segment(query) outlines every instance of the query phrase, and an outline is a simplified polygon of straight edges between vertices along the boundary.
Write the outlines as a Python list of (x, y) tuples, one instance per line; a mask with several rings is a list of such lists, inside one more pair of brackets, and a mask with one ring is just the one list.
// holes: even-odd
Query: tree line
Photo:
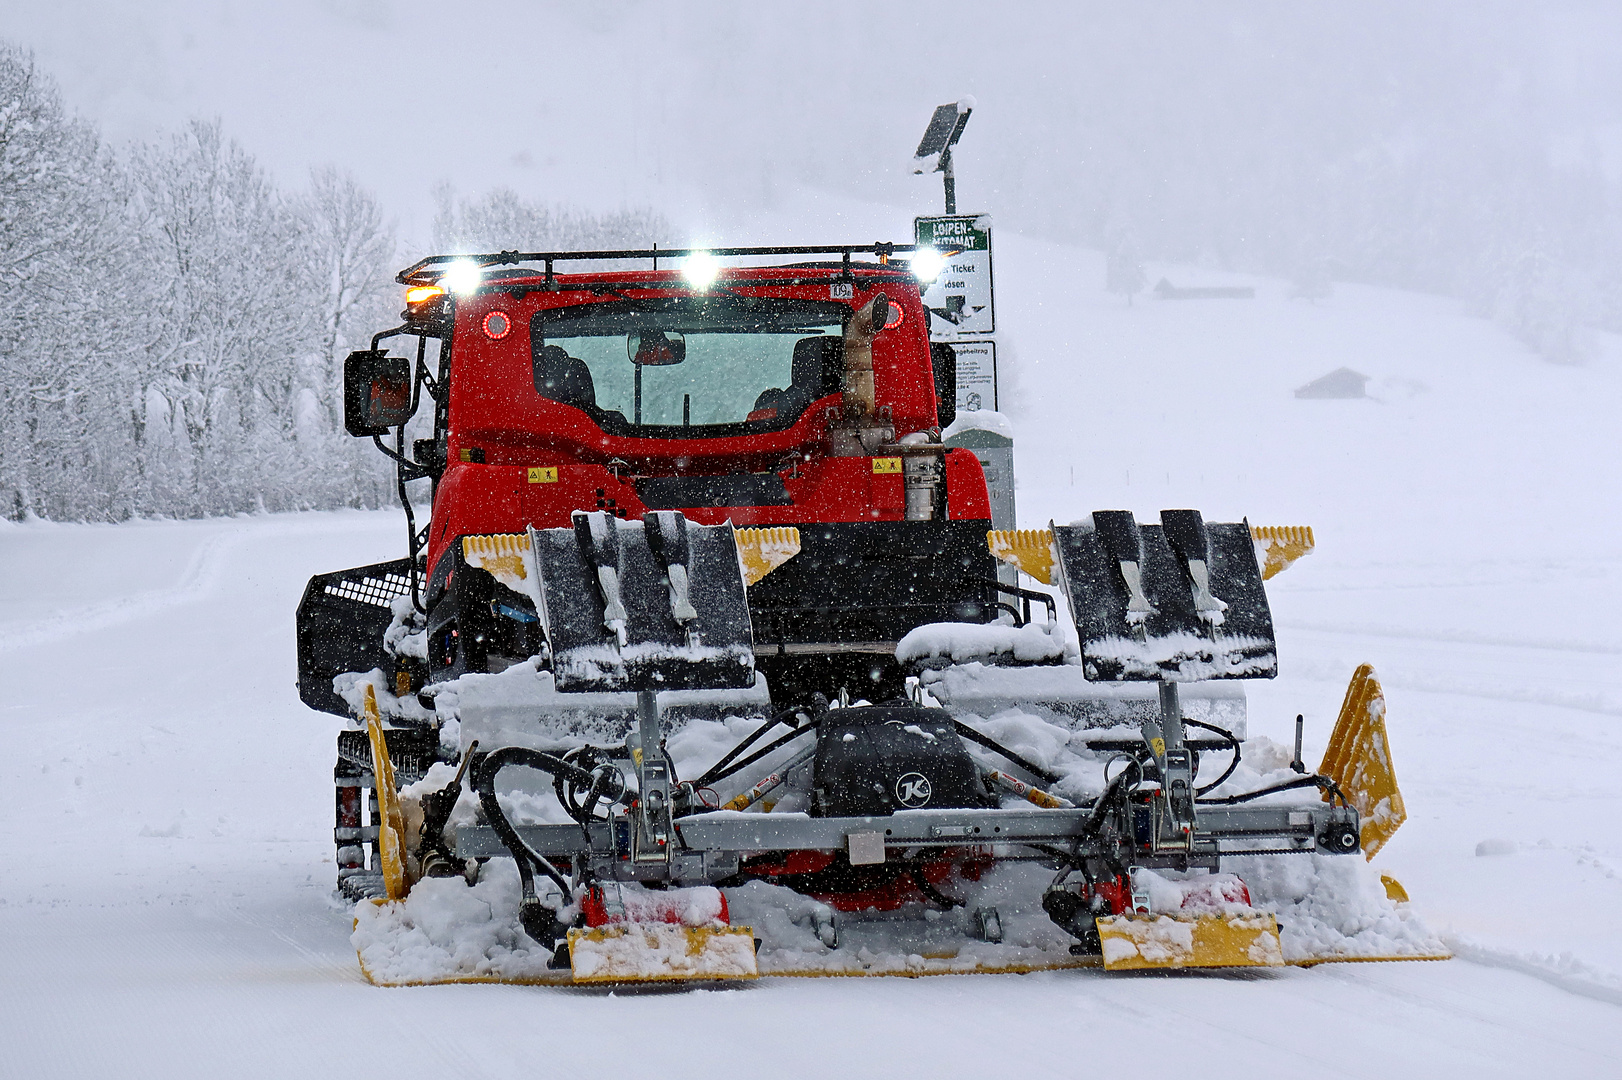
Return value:
[[(394, 230), (372, 194), (336, 168), (316, 168), (302, 190), (285, 190), (214, 121), (196, 120), (166, 138), (116, 149), (69, 109), (28, 52), (0, 42), (0, 513), (13, 519), (118, 521), (140, 516), (198, 517), (248, 512), (380, 506), (395, 500), (392, 470), (370, 445), (343, 432), (340, 391), (342, 358), (397, 321), (401, 294), (392, 277), (403, 261)], [(670, 224), (649, 211), (601, 215), (537, 205), (504, 190), (459, 200), (442, 190), (434, 240), (452, 250), (644, 244), (669, 238)]]

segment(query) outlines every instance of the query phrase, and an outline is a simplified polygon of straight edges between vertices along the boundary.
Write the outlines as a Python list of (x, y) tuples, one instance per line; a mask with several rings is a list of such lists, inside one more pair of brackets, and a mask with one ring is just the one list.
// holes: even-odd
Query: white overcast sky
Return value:
[(1398, 128), (1390, 113), (1427, 118), (1431, 128), (1490, 122), (1502, 111), (1543, 143), (1532, 152), (1616, 152), (1622, 137), (1622, 11), (1603, 4), (1161, 4), (1128, 10), (1105, 4), (696, 3), (641, 1), (562, 3), (291, 0), (282, 3), (82, 0), (11, 1), (0, 20), (0, 35), (32, 49), (73, 106), (116, 141), (154, 137), (193, 116), (220, 117), (228, 131), (287, 184), (299, 184), (310, 166), (333, 162), (376, 190), (409, 242), (425, 243), (433, 184), (448, 180), (463, 194), (506, 185), (531, 198), (592, 206), (654, 205), (699, 234), (742, 241), (750, 213), (801, 200), (805, 189), (833, 190), (910, 213), (936, 209), (939, 182), (910, 175), (905, 165), (933, 106), (972, 93), (979, 103), (959, 155), (962, 203), (1019, 228), (1065, 234), (1070, 186), (1148, 160), (1155, 175), (1202, 168), (1233, 184), (1258, 157), (1343, 135), (1346, 144)]

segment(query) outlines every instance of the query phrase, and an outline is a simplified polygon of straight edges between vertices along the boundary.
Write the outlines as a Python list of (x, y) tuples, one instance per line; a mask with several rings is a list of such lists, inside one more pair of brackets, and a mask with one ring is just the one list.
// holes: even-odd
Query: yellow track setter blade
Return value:
[(1264, 580), (1269, 579), (1288, 567), (1295, 561), (1315, 550), (1312, 528), (1303, 526), (1252, 526), (1251, 530)]
[(1362, 847), (1369, 860), (1388, 841), (1406, 819), (1405, 806), (1394, 775), (1385, 722), (1385, 698), (1372, 665), (1363, 664), (1354, 673), (1318, 773), (1333, 779), (1360, 814)]
[(567, 938), (574, 983), (737, 979), (751, 979), (759, 977), (753, 931), (746, 927), (690, 927), (665, 923), (636, 923), (592, 929), (571, 929)]
[(776, 568), (801, 551), (799, 529), (791, 527), (734, 529), (734, 535), (746, 586), (755, 584)]
[(364, 710), (371, 750), (375, 795), (380, 818), (379, 837), (380, 861), (387, 895), (390, 900), (404, 899), (408, 891), (405, 862), (405, 830), (403, 814), (399, 803), (392, 763), (388, 751), (373, 687), (369, 683), (365, 690)]
[(1233, 967), (1275, 967), (1285, 965), (1275, 916), (1260, 911), (1237, 914), (1191, 916), (1153, 915), (1120, 915), (1096, 919), (1103, 950), (1104, 967), (1109, 970)]
[(468, 536), (463, 538), (463, 557), (469, 566), (484, 569), (505, 586), (523, 595), (528, 592), (526, 585), (529, 575), (526, 564), (529, 543), (527, 534), (495, 534)]
[(1015, 567), (1043, 584), (1052, 585), (1052, 569), (1055, 559), (1053, 548), (1053, 534), (1051, 528), (1044, 530), (992, 530), (987, 533), (987, 547), (996, 558)]

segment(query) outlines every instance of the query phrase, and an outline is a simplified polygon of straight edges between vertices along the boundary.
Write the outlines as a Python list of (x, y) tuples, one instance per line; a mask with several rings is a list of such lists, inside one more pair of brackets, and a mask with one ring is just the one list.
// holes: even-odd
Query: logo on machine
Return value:
[(932, 787), (929, 779), (919, 772), (909, 772), (899, 778), (895, 787), (897, 800), (906, 808), (918, 808), (927, 805), (932, 795)]

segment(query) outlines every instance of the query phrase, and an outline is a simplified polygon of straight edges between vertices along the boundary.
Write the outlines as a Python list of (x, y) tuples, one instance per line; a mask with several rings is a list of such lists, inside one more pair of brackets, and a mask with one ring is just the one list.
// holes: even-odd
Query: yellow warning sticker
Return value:
[(880, 457), (872, 459), (872, 473), (877, 474), (897, 474), (902, 472), (902, 459), (898, 457)]
[(532, 484), (539, 483), (553, 483), (558, 482), (558, 467), (529, 467), (528, 472), (528, 482)]
[(1151, 748), (1156, 757), (1163, 757), (1165, 753), (1165, 744), (1163, 739), (1159, 738), (1155, 738), (1151, 740)]

